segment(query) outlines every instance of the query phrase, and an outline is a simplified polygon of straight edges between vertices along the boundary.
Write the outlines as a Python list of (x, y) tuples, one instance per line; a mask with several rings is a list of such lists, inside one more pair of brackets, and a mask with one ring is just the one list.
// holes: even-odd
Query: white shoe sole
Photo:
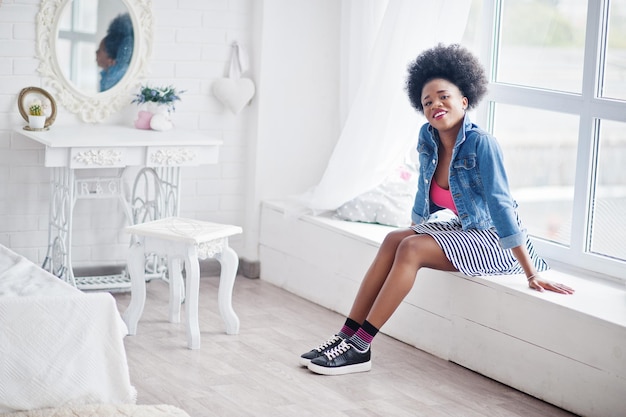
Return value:
[(300, 357), (299, 360), (300, 365), (304, 367), (308, 367), (309, 363), (310, 365), (311, 360), (309, 359), (304, 358)]
[(342, 366), (340, 367), (326, 367), (320, 366), (311, 362), (309, 363), (308, 368), (312, 372), (323, 375), (328, 375), (332, 376), (337, 375), (341, 375), (353, 373), (366, 372), (371, 370), (371, 359), (370, 361), (358, 364)]

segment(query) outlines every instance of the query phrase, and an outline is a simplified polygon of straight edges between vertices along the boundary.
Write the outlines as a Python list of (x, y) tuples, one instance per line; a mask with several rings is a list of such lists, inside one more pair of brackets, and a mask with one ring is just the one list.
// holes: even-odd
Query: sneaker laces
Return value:
[(339, 335), (334, 335), (334, 336), (330, 338), (326, 341), (321, 344), (316, 348), (314, 349), (316, 350), (321, 353), (321, 352), (325, 350), (333, 344), (337, 342), (337, 341), (341, 339)]
[(344, 339), (340, 344), (324, 353), (323, 351), (324, 355), (329, 359), (327, 360), (332, 360), (336, 358), (346, 352), (353, 347), (351, 346), (353, 345), (348, 344)]

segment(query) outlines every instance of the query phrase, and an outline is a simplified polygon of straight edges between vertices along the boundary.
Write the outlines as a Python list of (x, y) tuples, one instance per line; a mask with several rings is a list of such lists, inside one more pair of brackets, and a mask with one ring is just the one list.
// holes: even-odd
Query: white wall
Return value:
[(255, 167), (248, 179), (247, 230), (245, 256), (258, 259), (258, 230), (260, 201), (300, 193), (317, 184), (323, 173), (339, 133), (339, 24), (340, 2), (333, 0), (266, 0), (255, 2), (257, 23), (256, 69), (258, 84), (258, 117), (255, 129), (256, 140), (253, 148), (249, 149), (251, 165)]
[[(258, 261), (258, 202), (266, 198), (302, 192), (317, 182), (338, 135), (338, 31), (339, 5), (334, 0), (153, 0), (155, 40), (148, 81), (157, 84), (172, 84), (187, 91), (178, 105), (175, 117), (176, 124), (194, 127), (224, 141), (218, 165), (183, 169), (181, 216), (243, 225), (245, 234), (231, 243), (243, 259)], [(13, 127), (24, 125), (17, 108), (17, 96), (23, 87), (38, 86), (54, 93), (37, 73), (38, 61), (35, 57), (35, 19), (40, 2), (31, 0), (3, 0), (0, 6), (0, 243), (40, 264), (46, 253), (49, 187), (49, 170), (43, 166), (43, 147), (12, 132)], [(124, 263), (129, 236), (119, 232), (125, 221), (115, 201), (83, 201), (78, 202), (75, 210), (73, 259), (75, 266), (98, 266)], [(252, 68), (248, 74), (257, 84), (257, 94), (251, 105), (234, 117), (211, 95), (211, 84), (215, 79), (227, 75), (232, 41), (238, 41), (250, 55)], [(131, 122), (137, 109), (130, 105), (106, 123)], [(81, 122), (59, 105), (56, 124), (73, 124)]]

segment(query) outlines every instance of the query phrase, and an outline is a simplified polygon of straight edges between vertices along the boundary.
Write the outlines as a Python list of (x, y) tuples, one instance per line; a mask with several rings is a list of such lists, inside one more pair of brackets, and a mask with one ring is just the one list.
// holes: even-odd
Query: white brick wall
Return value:
[[(178, 88), (186, 90), (174, 116), (176, 124), (194, 127), (224, 141), (218, 165), (183, 169), (181, 216), (237, 224), (243, 224), (245, 209), (245, 188), (248, 124), (251, 120), (250, 109), (246, 109), (236, 117), (226, 111), (211, 93), (211, 84), (215, 79), (226, 75), (232, 42), (236, 40), (249, 49), (252, 37), (252, 0), (153, 0), (155, 28), (155, 42), (147, 80), (154, 84), (174, 84)], [(0, 6), (0, 243), (40, 264), (46, 254), (49, 186), (49, 170), (43, 166), (43, 147), (11, 132), (13, 128), (24, 124), (17, 108), (17, 96), (23, 87), (36, 86), (44, 88), (53, 93), (36, 71), (38, 61), (35, 57), (35, 18), (39, 8), (39, 0), (4, 0)], [(73, 246), (74, 266), (98, 266), (120, 264), (125, 261), (128, 236), (118, 230), (126, 223), (116, 200), (80, 200), (75, 207)], [(65, 114), (65, 109), (59, 105), (57, 120), (78, 123), (72, 115)], [(234, 239), (232, 245), (237, 251), (240, 240)], [(135, 112), (135, 108), (130, 106), (122, 111)]]

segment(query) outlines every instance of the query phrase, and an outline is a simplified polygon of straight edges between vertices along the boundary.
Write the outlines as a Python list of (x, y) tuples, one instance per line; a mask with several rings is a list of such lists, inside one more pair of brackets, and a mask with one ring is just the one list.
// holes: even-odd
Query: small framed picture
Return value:
[(27, 122), (29, 121), (29, 114), (38, 113), (36, 114), (46, 116), (45, 127), (46, 129), (52, 125), (56, 117), (57, 110), (54, 98), (44, 89), (37, 87), (26, 87), (21, 90), (18, 97), (18, 105), (19, 111), (24, 120)]

